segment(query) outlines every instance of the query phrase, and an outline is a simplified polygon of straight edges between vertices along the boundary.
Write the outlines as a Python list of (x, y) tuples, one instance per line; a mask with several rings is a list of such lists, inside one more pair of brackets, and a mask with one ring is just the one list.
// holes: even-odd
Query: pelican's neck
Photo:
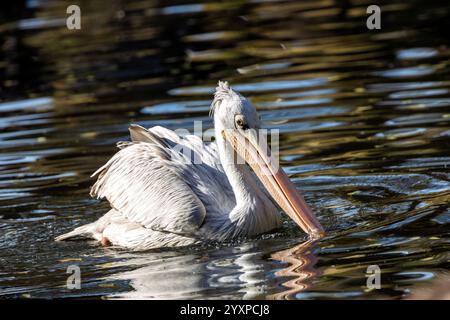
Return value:
[(228, 145), (222, 135), (223, 128), (216, 126), (215, 133), (216, 141), (218, 148), (220, 160), (234, 193), (236, 201), (236, 205), (239, 207), (243, 207), (255, 202), (258, 196), (261, 192), (249, 168), (242, 159), (237, 160), (238, 155), (234, 153), (232, 146)]
[(230, 226), (234, 226), (234, 235), (241, 235), (248, 236), (263, 233), (280, 226), (281, 224), (281, 219), (278, 211), (271, 201), (259, 187), (255, 178), (249, 168), (242, 160), (236, 161), (234, 152), (231, 146), (227, 144), (222, 135), (222, 129), (216, 127), (215, 130), (216, 141), (218, 148), (220, 160), (234, 193), (236, 205), (227, 218), (231, 222)]

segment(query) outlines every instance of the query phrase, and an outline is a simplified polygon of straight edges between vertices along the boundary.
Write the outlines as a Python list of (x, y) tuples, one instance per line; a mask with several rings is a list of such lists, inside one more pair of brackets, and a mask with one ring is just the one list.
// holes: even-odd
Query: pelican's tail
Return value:
[(60, 235), (55, 238), (55, 241), (61, 241), (76, 237), (89, 238), (93, 238), (93, 232), (95, 228), (94, 224), (88, 224), (79, 227), (70, 232)]

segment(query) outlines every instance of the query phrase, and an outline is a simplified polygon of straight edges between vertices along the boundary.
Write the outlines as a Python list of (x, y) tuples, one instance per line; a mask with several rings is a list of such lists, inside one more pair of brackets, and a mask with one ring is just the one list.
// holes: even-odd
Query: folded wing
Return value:
[(120, 143), (121, 150), (114, 155), (106, 164), (93, 174), (99, 176), (91, 191), (91, 195), (100, 198), (106, 198), (114, 209), (120, 212), (129, 220), (140, 224), (149, 229), (186, 235), (193, 234), (202, 224), (206, 216), (206, 211), (203, 204), (177, 170), (176, 163), (166, 142), (158, 136), (140, 127), (136, 129), (130, 128), (134, 142)]

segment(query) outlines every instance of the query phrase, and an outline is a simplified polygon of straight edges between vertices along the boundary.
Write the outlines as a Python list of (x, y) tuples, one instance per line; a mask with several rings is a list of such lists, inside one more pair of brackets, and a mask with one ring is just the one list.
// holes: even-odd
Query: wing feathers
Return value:
[[(165, 231), (181, 234), (187, 234), (192, 233), (200, 227), (206, 215), (205, 207), (196, 195), (177, 173), (171, 162), (169, 152), (160, 145), (143, 142), (133, 142), (118, 152), (102, 167), (95, 174), (100, 175), (91, 190), (91, 195), (100, 198), (106, 197), (113, 208), (122, 213), (131, 221), (139, 223), (146, 227), (154, 230)], [(146, 138), (153, 139), (152, 135), (147, 135), (139, 129), (134, 127), (130, 131), (139, 139)]]
[(146, 142), (151, 143), (164, 147), (169, 147), (169, 145), (164, 141), (165, 139), (156, 135), (149, 130), (146, 129), (140, 126), (135, 124), (131, 124), (129, 128), (131, 139), (134, 142)]

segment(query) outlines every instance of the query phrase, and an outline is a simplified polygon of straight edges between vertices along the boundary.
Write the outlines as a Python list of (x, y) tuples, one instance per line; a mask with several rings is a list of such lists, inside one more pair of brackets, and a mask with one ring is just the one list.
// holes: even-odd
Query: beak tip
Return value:
[(310, 234), (310, 238), (313, 240), (317, 240), (322, 238), (326, 236), (326, 234), (324, 230), (322, 229), (314, 229)]

